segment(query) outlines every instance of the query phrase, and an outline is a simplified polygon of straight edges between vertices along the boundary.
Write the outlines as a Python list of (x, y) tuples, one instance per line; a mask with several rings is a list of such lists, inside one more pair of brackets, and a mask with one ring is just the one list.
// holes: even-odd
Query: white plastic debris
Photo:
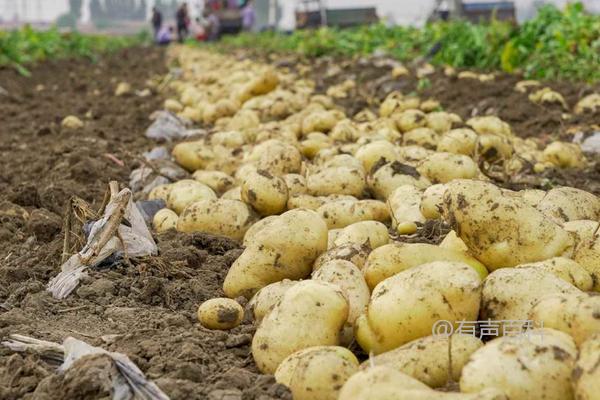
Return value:
[(188, 128), (184, 120), (172, 113), (167, 111), (157, 111), (150, 116), (155, 120), (148, 128), (145, 135), (149, 138), (159, 141), (170, 141), (196, 135), (201, 135), (206, 134), (206, 131), (201, 129), (188, 129)]

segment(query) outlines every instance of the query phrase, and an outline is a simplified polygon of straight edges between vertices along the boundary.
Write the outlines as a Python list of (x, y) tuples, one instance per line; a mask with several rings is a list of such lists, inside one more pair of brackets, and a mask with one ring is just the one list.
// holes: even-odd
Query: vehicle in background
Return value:
[(360, 25), (375, 23), (379, 21), (375, 7), (351, 8), (343, 8), (331, 9), (325, 8), (322, 0), (302, 0), (297, 3), (295, 15), (296, 19), (296, 28), (302, 29), (305, 28), (312, 28), (320, 26), (333, 26), (342, 28)]

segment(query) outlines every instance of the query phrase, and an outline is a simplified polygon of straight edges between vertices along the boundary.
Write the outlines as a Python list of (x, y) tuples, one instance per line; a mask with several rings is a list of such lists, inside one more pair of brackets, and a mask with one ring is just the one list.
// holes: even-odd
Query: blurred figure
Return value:
[(248, 0), (245, 6), (241, 9), (242, 27), (243, 31), (249, 32), (253, 29), (256, 19), (256, 13), (253, 4), (253, 0)]
[(160, 29), (156, 36), (156, 44), (164, 46), (168, 45), (172, 42), (173, 38), (174, 30), (172, 26), (165, 26), (161, 28)]
[(161, 12), (155, 7), (153, 7), (152, 10), (152, 15), (151, 22), (153, 27), (155, 40), (158, 35), (159, 32), (162, 25), (163, 17)]
[(203, 41), (207, 39), (206, 31), (200, 18), (196, 17), (194, 21), (191, 22), (190, 27), (190, 31), (194, 39), (198, 41)]
[(205, 8), (204, 12), (204, 16), (206, 23), (205, 27), (206, 29), (206, 39), (209, 41), (215, 41), (219, 39), (220, 27), (220, 22), (216, 12)]
[(184, 41), (188, 34), (189, 33), (188, 28), (190, 22), (187, 4), (188, 3), (184, 2), (180, 6), (177, 11), (175, 17), (177, 26), (177, 30), (178, 40), (180, 43)]

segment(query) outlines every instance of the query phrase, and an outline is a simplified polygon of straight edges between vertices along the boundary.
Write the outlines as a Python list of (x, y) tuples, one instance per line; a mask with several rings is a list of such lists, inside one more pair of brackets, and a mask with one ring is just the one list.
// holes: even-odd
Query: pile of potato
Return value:
[[(167, 207), (154, 216), (155, 230), (203, 231), (243, 241), (244, 251), (229, 269), (222, 288), (227, 298), (209, 300), (197, 311), (201, 324), (211, 329), (230, 329), (241, 322), (244, 312), (234, 299), (244, 296), (257, 327), (251, 350), (258, 368), (290, 388), (295, 399), (383, 400), (388, 399), (597, 399), (600, 383), (600, 297), (594, 295), (600, 288), (600, 198), (588, 192), (564, 186), (548, 190), (509, 191), (493, 184), (486, 173), (494, 169), (513, 175), (529, 166), (538, 172), (548, 168), (583, 168), (588, 162), (577, 145), (555, 142), (543, 149), (534, 140), (517, 138), (508, 124), (493, 115), (462, 120), (458, 115), (440, 110), (438, 102), (392, 92), (382, 101), (377, 112), (367, 109), (351, 117), (334, 105), (333, 97), (342, 97), (352, 84), (337, 85), (328, 95), (315, 93), (315, 83), (288, 70), (190, 48), (171, 54), (181, 67), (181, 76), (169, 84), (173, 94), (164, 107), (189, 120), (215, 126), (208, 136), (175, 145), (172, 154), (177, 163), (192, 173), (192, 178), (156, 187), (148, 197), (165, 200)], [(489, 320), (532, 320), (538, 325), (529, 335), (501, 336), (485, 343), (473, 334), (431, 335), (437, 321), (448, 321), (455, 330), (461, 321)], [(437, 219), (453, 228), (440, 244), (401, 243), (397, 237), (414, 234), (424, 224)], [(364, 353), (353, 353), (357, 343)], [(444, 387), (460, 391), (437, 391)]]

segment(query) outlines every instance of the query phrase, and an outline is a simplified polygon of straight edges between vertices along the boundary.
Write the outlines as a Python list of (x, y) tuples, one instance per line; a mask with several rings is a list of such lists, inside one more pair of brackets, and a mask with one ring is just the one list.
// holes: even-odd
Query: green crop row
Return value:
[(18, 30), (8, 31), (0, 31), (0, 66), (9, 66), (14, 68), (24, 75), (29, 75), (26, 64), (51, 58), (71, 57), (80, 56), (95, 59), (99, 53), (112, 51), (140, 43), (146, 39), (143, 34), (129, 37), (124, 37), (97, 35), (86, 35), (75, 32), (63, 33), (55, 28), (44, 31), (33, 30), (29, 25)]
[(380, 24), (346, 29), (322, 28), (315, 30), (299, 30), (289, 34), (267, 32), (224, 37), (220, 45), (261, 49), (269, 51), (298, 52), (307, 56), (336, 55), (353, 56), (383, 52), (402, 61), (409, 61), (427, 55), (436, 44), (441, 46), (438, 52), (431, 56), (431, 62), (440, 65), (487, 70), (503, 70), (507, 72), (521, 72), (529, 78), (600, 81), (600, 16), (586, 13), (581, 3), (572, 3), (562, 11), (553, 6), (543, 6), (535, 17), (519, 26), (497, 21), (479, 24), (461, 20), (431, 23), (422, 28), (396, 26), (391, 28)]

